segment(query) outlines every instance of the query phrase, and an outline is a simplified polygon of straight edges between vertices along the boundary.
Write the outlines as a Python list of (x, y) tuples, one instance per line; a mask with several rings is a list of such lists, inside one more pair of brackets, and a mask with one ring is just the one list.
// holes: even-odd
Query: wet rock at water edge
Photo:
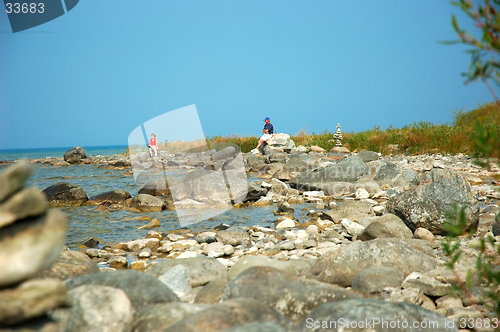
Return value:
[(69, 183), (59, 182), (43, 190), (43, 192), (46, 196), (50, 206), (54, 207), (75, 206), (82, 206), (89, 200), (84, 190), (80, 186)]
[(64, 156), (64, 160), (69, 163), (72, 164), (80, 162), (80, 160), (86, 158), (86, 150), (81, 147), (75, 147), (65, 152)]
[(165, 210), (166, 206), (165, 202), (161, 199), (151, 195), (147, 194), (139, 194), (132, 198), (129, 203), (130, 207), (135, 208), (142, 212), (152, 212)]
[(121, 203), (128, 199), (132, 197), (129, 192), (128, 192), (124, 190), (112, 190), (114, 191), (110, 191), (106, 192), (93, 196), (89, 199), (88, 204), (95, 205), (99, 205), (105, 203)]

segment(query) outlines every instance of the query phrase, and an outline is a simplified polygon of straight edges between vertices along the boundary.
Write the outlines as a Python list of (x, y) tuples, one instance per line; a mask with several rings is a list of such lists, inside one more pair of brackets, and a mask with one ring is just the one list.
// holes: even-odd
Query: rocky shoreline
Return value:
[[(265, 155), (242, 154), (244, 171), (263, 180), (246, 183), (248, 190), (236, 207), (275, 205), (274, 227), (221, 225), (202, 232), (192, 232), (189, 227), (167, 232), (156, 231), (161, 221), (152, 219), (146, 227), (151, 229), (145, 237), (98, 248), (90, 241), (82, 252), (63, 250), (64, 240), (46, 231), (65, 231), (66, 219), (48, 206), (97, 205), (97, 211), (132, 210), (139, 214), (171, 208), (175, 201), (167, 188), (148, 180), (137, 196), (118, 190), (88, 198), (83, 189), (68, 183), (47, 187), (43, 194), (21, 186), (32, 171), (28, 163), (19, 162), (0, 175), (0, 261), (5, 282), (0, 281), (0, 303), (9, 303), (0, 312), (0, 323), (6, 330), (83, 331), (93, 330), (132, 331), (302, 331), (343, 330), (322, 323), (346, 319), (356, 322), (379, 318), (389, 321), (440, 322), (435, 331), (458, 330), (462, 319), (473, 319), (476, 323), (493, 319), (481, 278), (473, 278), (469, 292), (457, 291), (455, 287), (465, 284), (468, 269), (474, 269), (479, 238), (494, 237), (497, 247), (500, 242), (498, 190), (500, 171), (495, 166), (488, 171), (473, 165), (466, 155), (382, 156), (373, 152), (322, 151), (316, 148), (293, 147), (284, 139), (281, 146), (267, 148)], [(446, 256), (442, 250), (444, 215), (454, 202), (465, 206), (470, 228), (478, 228), (473, 237), (460, 236), (462, 254), (454, 274), (445, 267)], [(163, 156), (140, 164), (150, 170), (170, 168), (205, 172), (209, 161), (213, 171), (234, 171), (237, 155), (229, 150), (210, 160), (204, 154)], [(132, 175), (131, 164), (123, 155), (73, 158), (73, 163), (91, 163), (100, 167), (120, 168)], [(296, 220), (294, 204), (313, 203), (316, 207), (307, 212), (307, 220)], [(45, 158), (29, 162), (63, 166), (60, 160)], [(203, 197), (196, 197), (201, 204), (208, 204)], [(34, 265), (32, 255), (37, 252), (39, 257)], [(378, 324), (374, 331), (388, 330)], [(453, 320), (457, 325), (445, 325)]]

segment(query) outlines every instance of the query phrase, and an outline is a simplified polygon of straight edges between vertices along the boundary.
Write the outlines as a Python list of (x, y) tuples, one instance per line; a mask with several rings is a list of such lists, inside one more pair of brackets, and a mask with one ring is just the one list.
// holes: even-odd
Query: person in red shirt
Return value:
[(151, 134), (151, 138), (149, 141), (149, 152), (151, 157), (156, 156), (158, 156), (158, 142), (154, 133)]

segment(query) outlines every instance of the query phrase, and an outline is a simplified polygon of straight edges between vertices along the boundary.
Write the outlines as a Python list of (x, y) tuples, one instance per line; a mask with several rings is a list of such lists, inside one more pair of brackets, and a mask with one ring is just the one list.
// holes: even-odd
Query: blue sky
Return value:
[[(470, 59), (462, 45), (442, 46), (437, 41), (457, 39), (449, 23), (453, 12), (464, 25), (467, 19), (447, 1), (387, 0), (314, 0), (228, 1), (184, 0), (140, 1), (124, 0), (84, 0), (68, 13), (52, 21), (24, 32), (12, 34), (6, 13), (0, 10), (0, 149), (127, 144), (128, 135), (138, 126), (163, 113), (190, 105), (196, 106), (205, 135), (260, 135), (264, 117), (269, 116), (277, 131), (294, 134), (303, 129), (309, 132), (334, 131), (339, 121), (344, 131), (359, 131), (372, 128), (376, 125), (400, 127), (415, 121), (452, 122), (452, 110), (470, 109), (493, 98), (481, 83), (464, 85), (460, 73), (466, 70)], [(182, 122), (177, 125), (189, 129), (189, 124)]]

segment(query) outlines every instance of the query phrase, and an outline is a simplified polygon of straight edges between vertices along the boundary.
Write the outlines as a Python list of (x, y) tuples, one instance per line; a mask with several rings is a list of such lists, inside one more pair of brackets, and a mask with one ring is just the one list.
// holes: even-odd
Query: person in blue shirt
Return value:
[(271, 138), (274, 131), (273, 126), (270, 122), (270, 118), (268, 117), (266, 117), (264, 121), (265, 121), (265, 125), (263, 130), (263, 134), (260, 139), (258, 143), (258, 146), (254, 149), (250, 151), (253, 153), (259, 153), (259, 150), (263, 143), (269, 139), (270, 138)]

